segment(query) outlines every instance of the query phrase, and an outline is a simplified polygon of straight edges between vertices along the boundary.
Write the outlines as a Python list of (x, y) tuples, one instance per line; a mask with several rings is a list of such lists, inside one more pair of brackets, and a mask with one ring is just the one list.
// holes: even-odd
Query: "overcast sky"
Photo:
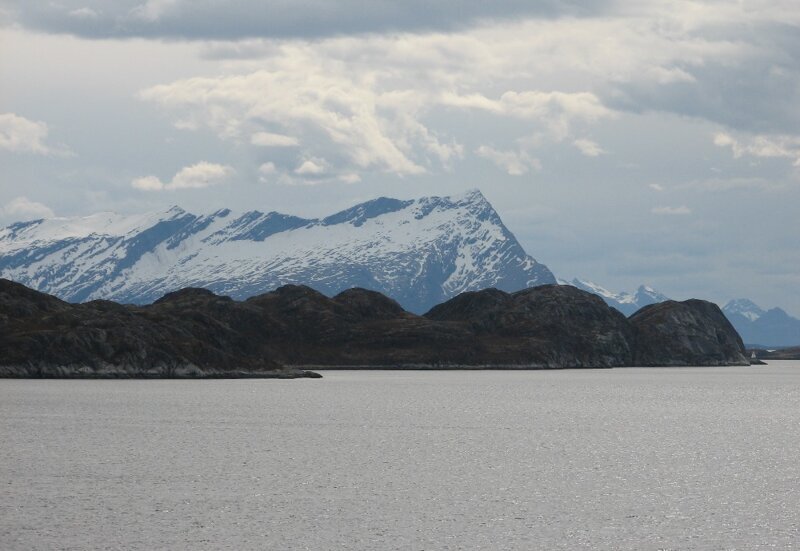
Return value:
[(407, 198), (481, 189), (528, 252), (564, 278), (583, 277), (615, 290), (631, 290), (644, 282), (675, 298), (751, 298), (764, 307), (780, 306), (800, 316), (800, 1), (656, 1), (538, 2), (520, 1), (232, 0), (69, 0), (0, 3), (0, 222), (103, 211), (138, 212), (178, 205), (197, 213), (222, 208), (271, 210), (316, 217), (380, 195)]

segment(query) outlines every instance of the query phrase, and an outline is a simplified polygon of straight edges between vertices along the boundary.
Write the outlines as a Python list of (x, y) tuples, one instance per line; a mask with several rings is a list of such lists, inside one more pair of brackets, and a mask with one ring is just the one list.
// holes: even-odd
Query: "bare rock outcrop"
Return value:
[(630, 321), (635, 331), (635, 347), (634, 364), (642, 366), (704, 366), (749, 365), (742, 339), (717, 305), (706, 301), (692, 299), (683, 302), (669, 301), (646, 306), (631, 316)]

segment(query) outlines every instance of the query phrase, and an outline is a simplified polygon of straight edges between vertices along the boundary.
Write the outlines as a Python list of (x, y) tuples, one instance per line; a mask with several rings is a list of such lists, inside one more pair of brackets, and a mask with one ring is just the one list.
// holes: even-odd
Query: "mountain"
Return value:
[(225, 208), (207, 215), (196, 215), (174, 207), (165, 212), (131, 216), (103, 213), (85, 217), (48, 219), (17, 223), (0, 230), (0, 275), (72, 302), (104, 299), (141, 304), (154, 301), (165, 293), (185, 287), (202, 287), (240, 300), (288, 284), (306, 284), (329, 296), (357, 286), (378, 291), (398, 301), (406, 310), (419, 313), (461, 292), (491, 287), (509, 291), (556, 282), (550, 270), (527, 254), (480, 191), (474, 190), (458, 197), (428, 197), (415, 200), (375, 199), (320, 219), (307, 219), (281, 213), (252, 211), (237, 214)]
[(742, 337), (745, 343), (752, 346), (778, 347), (795, 346), (800, 344), (800, 320), (790, 316), (783, 310), (777, 307), (766, 311), (748, 299), (737, 299), (731, 301), (724, 306), (723, 311)]
[(289, 285), (239, 302), (203, 289), (189, 288), (171, 292), (148, 306), (124, 305), (102, 300), (73, 304), (0, 278), (0, 377), (294, 377), (315, 375), (303, 369), (315, 367), (413, 369), (470, 368), (541, 368), (747, 364), (741, 340), (716, 305), (703, 301), (667, 302), (646, 307), (629, 319), (597, 297), (568, 285), (545, 285), (509, 293), (494, 289), (462, 293), (419, 316), (406, 311), (397, 303), (377, 292), (354, 288), (330, 298), (306, 286)]
[(736, 299), (730, 301), (724, 306), (723, 311), (729, 320), (733, 321), (734, 319), (739, 320), (739, 318), (746, 322), (753, 322), (764, 314), (765, 311), (749, 299)]
[(615, 293), (591, 282), (575, 278), (570, 282), (566, 282), (562, 281), (561, 283), (573, 286), (585, 291), (598, 295), (609, 305), (615, 308), (627, 316), (631, 315), (643, 307), (652, 304), (663, 302), (670, 299), (664, 295), (650, 287), (641, 285), (634, 294), (625, 292)]

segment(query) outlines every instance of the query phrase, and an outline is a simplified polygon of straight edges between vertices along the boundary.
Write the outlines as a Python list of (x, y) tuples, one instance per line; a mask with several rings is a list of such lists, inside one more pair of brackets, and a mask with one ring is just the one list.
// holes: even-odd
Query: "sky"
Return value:
[(647, 284), (676, 299), (695, 297), (721, 302), (744, 297), (800, 315), (800, 4), (796, 1), (592, 1), (454, 0), (445, 1), (305, 0), (61, 0), (0, 3), (0, 223), (52, 216), (84, 215), (100, 211), (141, 212), (178, 205), (197, 214), (220, 209), (276, 211), (318, 217), (379, 196), (411, 198), (480, 189), (527, 251), (562, 278), (582, 277), (619, 292)]

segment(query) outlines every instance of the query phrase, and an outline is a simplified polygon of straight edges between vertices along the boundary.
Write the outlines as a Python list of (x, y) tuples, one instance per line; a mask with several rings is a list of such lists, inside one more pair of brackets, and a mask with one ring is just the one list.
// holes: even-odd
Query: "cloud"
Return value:
[(541, 170), (541, 164), (539, 160), (529, 156), (526, 152), (500, 151), (488, 146), (483, 145), (476, 149), (476, 154), (481, 157), (489, 160), (512, 176), (519, 176), (527, 173), (530, 169)]
[(299, 141), (293, 137), (280, 134), (265, 132), (257, 132), (251, 136), (250, 142), (254, 145), (268, 147), (290, 147), (299, 145)]
[(662, 192), (666, 189), (661, 185), (657, 183), (652, 183), (647, 185), (649, 186), (648, 187), (653, 190), (658, 192)]
[(159, 191), (165, 189), (165, 185), (160, 179), (155, 176), (148, 176), (139, 178), (133, 180), (131, 184), (134, 188), (144, 191)]
[[(482, 89), (491, 81), (494, 88), (513, 84), (515, 72), (504, 60), (517, 54), (516, 46), (509, 43), (509, 53), (500, 48), (490, 60), (484, 59), (486, 47), (472, 37), (436, 35), (423, 37), (387, 37), (337, 38), (318, 43), (301, 42), (273, 44), (261, 58), (230, 66), (239, 69), (222, 76), (191, 78), (151, 87), (142, 91), (139, 98), (158, 105), (173, 115), (176, 127), (189, 130), (210, 128), (223, 140), (269, 147), (298, 147), (297, 159), (316, 157), (327, 159), (331, 173), (357, 175), (370, 171), (404, 176), (424, 174), (440, 168), (450, 171), (466, 152), (460, 136), (455, 136), (453, 126), (434, 128), (429, 115), (442, 112), (473, 111), (528, 123), (526, 127), (559, 142), (569, 137), (574, 130), (615, 116), (592, 92), (509, 88), (495, 96)], [(286, 174), (293, 173), (292, 164), (281, 161), (277, 166)], [(486, 75), (486, 80), (473, 78), (476, 72)], [(488, 62), (503, 59), (499, 67)]]
[(692, 210), (685, 206), (672, 207), (670, 206), (658, 206), (660, 207), (655, 207), (650, 211), (654, 214), (659, 215), (686, 215), (691, 214)]
[(69, 151), (63, 147), (54, 147), (45, 143), (49, 132), (47, 124), (43, 122), (33, 121), (11, 113), (1, 113), (0, 118), (0, 149), (21, 153), (29, 153), (45, 155), (68, 155)]
[(501, 115), (543, 122), (556, 140), (563, 140), (569, 133), (571, 124), (576, 121), (594, 122), (613, 115), (612, 111), (604, 106), (597, 96), (589, 92), (569, 92), (530, 90), (521, 92), (510, 90), (501, 95), (497, 101), (480, 94), (459, 95), (452, 93), (443, 93), (440, 102), (446, 106), (482, 110)]
[[(551, 0), (532, 2), (519, 0), (432, 2), (416, 0), (401, 2), (372, 2), (365, 0), (309, 0), (260, 2), (256, 0), (120, 0), (112, 3), (95, 0), (61, 0), (57, 2), (21, 2), (9, 9), (13, 23), (39, 30), (97, 38), (147, 37), (204, 41), (210, 56), (253, 59), (283, 49), (283, 44), (305, 40), (336, 49), (349, 40), (361, 43), (363, 59), (373, 58), (375, 43), (394, 40), (403, 45), (396, 53), (406, 53), (408, 66), (427, 56), (432, 61), (445, 59), (458, 66), (464, 58), (473, 57), (473, 78), (492, 65), (522, 79), (559, 80), (555, 85), (525, 87), (566, 92), (590, 91), (608, 108), (643, 113), (658, 111), (705, 119), (734, 128), (765, 133), (776, 127), (789, 134), (800, 124), (796, 91), (800, 82), (800, 6), (792, 1), (708, 2), (681, 0), (635, 2)], [(393, 72), (398, 58), (386, 57), (385, 72)], [(460, 94), (458, 82), (446, 90)], [(451, 48), (441, 44), (442, 40), (451, 41)], [(77, 18), (76, 13), (95, 15)]]
[[(545, 17), (533, 11), (513, 22), (480, 17), (469, 25), (421, 33), (419, 27), (408, 27), (408, 32), (349, 36), (338, 33), (315, 40), (285, 40), (257, 37), (235, 42), (221, 40), (201, 46), (207, 57), (227, 60), (222, 75), (179, 80), (147, 88), (140, 97), (160, 106), (173, 116), (177, 127), (188, 129), (211, 128), (222, 140), (297, 148), (294, 160), (274, 160), (282, 172), (290, 175), (301, 158), (327, 158), (333, 172), (359, 174), (371, 171), (407, 176), (452, 169), (477, 144), (456, 125), (443, 122), (442, 115), (468, 113), (485, 126), (507, 124), (492, 119), (531, 122), (528, 133), (576, 147), (587, 158), (604, 154), (604, 148), (586, 137), (592, 127), (629, 114), (670, 113), (723, 125), (773, 135), (776, 128), (800, 128), (800, 104), (791, 100), (800, 86), (800, 36), (782, 30), (782, 26), (800, 24), (800, 9), (770, 4), (771, 10), (753, 10), (725, 4), (706, 5), (677, 0), (670, 3), (648, 2), (637, 4), (603, 3), (597, 10), (581, 12), (581, 17)], [(561, 2), (552, 14), (573, 13)], [(262, 136), (265, 129), (283, 139)]]
[(67, 15), (73, 18), (82, 19), (96, 19), (100, 16), (96, 11), (90, 8), (86, 7), (81, 7), (68, 12), (67, 11)]
[(52, 209), (41, 203), (33, 201), (24, 196), (20, 196), (10, 201), (4, 206), (0, 210), (5, 217), (11, 220), (18, 221), (25, 221), (29, 220), (54, 217), (55, 215)]
[(156, 24), (170, 15), (178, 15), (182, 8), (186, 9), (186, 4), (181, 2), (181, 0), (148, 0), (145, 2), (134, 6), (128, 13), (127, 19), (133, 21), (138, 20), (147, 24)]
[(419, 174), (426, 170), (410, 158), (411, 143), (402, 141), (408, 134), (399, 122), (403, 114), (387, 106), (384, 115), (381, 95), (372, 88), (346, 74), (327, 71), (315, 65), (320, 62), (305, 57), (308, 52), (297, 52), (297, 58), (291, 56), (277, 60), (275, 70), (260, 70), (249, 74), (211, 78), (195, 78), (150, 88), (142, 92), (141, 97), (180, 113), (180, 124), (186, 128), (210, 127), (223, 139), (236, 140), (264, 121), (293, 135), (305, 134), (313, 137), (311, 148), (303, 153), (312, 156), (334, 156), (339, 158), (338, 164), (359, 169), (371, 169), (401, 174)]
[[(455, 2), (431, 2), (424, 0), (406, 0), (402, 2), (376, 2), (368, 0), (295, 0), (291, 2), (248, 0), (117, 0), (113, 3), (88, 0), (62, 0), (58, 2), (20, 2), (14, 9), (14, 19), (29, 28), (94, 38), (118, 38), (141, 37), (178, 39), (223, 39), (232, 40), (250, 37), (316, 37), (360, 33), (375, 33), (393, 31), (423, 31), (460, 29), (482, 21), (533, 16), (549, 18), (566, 15), (580, 15), (599, 10), (606, 2), (594, 2), (589, 9), (582, 2), (559, 0), (532, 2), (524, 0), (459, 0)], [(102, 14), (96, 21), (80, 21), (71, 16), (74, 11), (91, 9), (87, 4), (103, 7)]]
[(584, 155), (590, 157), (596, 157), (602, 154), (606, 153), (597, 143), (593, 141), (588, 139), (583, 138), (581, 139), (577, 139), (573, 141), (573, 145)]
[(327, 163), (322, 159), (310, 159), (305, 161), (293, 171), (295, 174), (303, 176), (319, 176), (327, 172)]
[(131, 183), (132, 187), (144, 191), (155, 191), (205, 188), (226, 183), (235, 172), (232, 167), (203, 161), (181, 169), (167, 184), (155, 176), (150, 176), (134, 179)]
[(731, 149), (734, 158), (749, 156), (765, 158), (789, 158), (795, 166), (800, 166), (800, 136), (784, 135), (775, 135), (771, 136), (757, 135), (745, 140), (741, 141), (726, 133), (720, 132), (714, 135), (714, 144), (720, 147)]
[(264, 175), (268, 175), (273, 174), (277, 171), (276, 165), (272, 162), (267, 162), (259, 165), (259, 172)]

